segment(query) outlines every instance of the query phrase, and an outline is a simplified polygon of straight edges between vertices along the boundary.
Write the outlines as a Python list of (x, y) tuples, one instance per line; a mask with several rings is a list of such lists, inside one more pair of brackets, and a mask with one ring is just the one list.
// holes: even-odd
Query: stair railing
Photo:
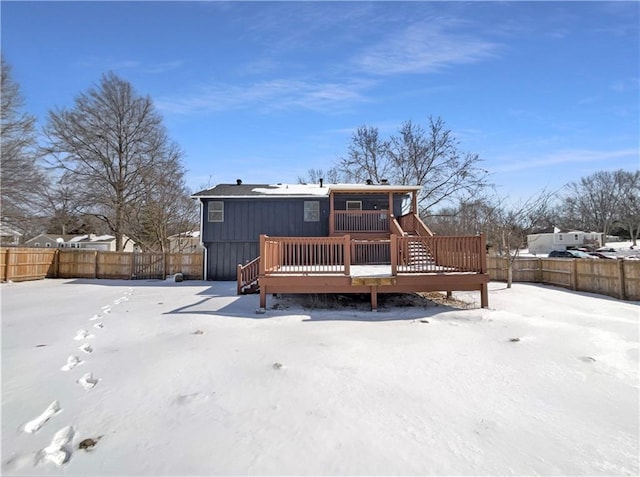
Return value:
[(260, 266), (260, 257), (258, 257), (244, 265), (240, 264), (237, 265), (237, 294), (240, 295), (247, 288), (258, 282)]

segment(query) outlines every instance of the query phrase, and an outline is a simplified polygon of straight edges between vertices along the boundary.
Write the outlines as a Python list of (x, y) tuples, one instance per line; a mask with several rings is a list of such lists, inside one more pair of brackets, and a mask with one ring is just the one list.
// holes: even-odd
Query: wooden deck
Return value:
[[(453, 237), (393, 235), (387, 240), (354, 240), (348, 235), (337, 237), (270, 237), (263, 234), (260, 238), (260, 259), (249, 266), (258, 271), (257, 280), (260, 292), (260, 308), (266, 308), (266, 294), (287, 293), (367, 293), (371, 295), (372, 309), (377, 309), (377, 293), (401, 293), (434, 291), (477, 290), (481, 293), (481, 307), (488, 307), (486, 254), (484, 236)], [(238, 267), (238, 291), (249, 284), (249, 277), (241, 274), (246, 271), (246, 267)]]

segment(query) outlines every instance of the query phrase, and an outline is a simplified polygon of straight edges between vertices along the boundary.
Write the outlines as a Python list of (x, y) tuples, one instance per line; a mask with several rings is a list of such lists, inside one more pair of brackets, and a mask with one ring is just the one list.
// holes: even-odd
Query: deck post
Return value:
[(371, 298), (371, 307), (372, 311), (377, 311), (377, 305), (378, 307), (377, 298), (377, 286), (373, 285), (370, 290)]
[(242, 265), (238, 263), (237, 268), (237, 295), (241, 295), (242, 283), (241, 285), (242, 279)]
[(390, 238), (391, 272), (392, 277), (397, 275), (398, 255), (398, 251), (397, 234), (391, 234)]
[(261, 233), (259, 241), (259, 256), (262, 258), (259, 262), (259, 276), (265, 276), (265, 264), (267, 260), (266, 253), (265, 254), (266, 235)]
[(344, 249), (344, 272), (346, 276), (350, 276), (351, 253), (351, 239), (350, 235), (344, 235), (344, 243), (343, 247)]
[(480, 273), (484, 274), (487, 273), (487, 261), (486, 242), (486, 238), (484, 234), (480, 234), (480, 241), (479, 248), (478, 252), (480, 256)]
[(260, 288), (260, 295), (259, 306), (261, 310), (265, 310), (266, 308), (266, 286), (261, 285)]
[(488, 308), (489, 304), (488, 303), (488, 284), (484, 282), (481, 286), (480, 290), (481, 298), (481, 307), (484, 308)]

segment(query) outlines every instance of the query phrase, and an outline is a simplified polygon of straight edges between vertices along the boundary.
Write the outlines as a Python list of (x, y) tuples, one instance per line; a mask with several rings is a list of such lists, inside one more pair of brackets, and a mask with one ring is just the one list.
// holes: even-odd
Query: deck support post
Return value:
[(259, 308), (264, 310), (265, 308), (266, 310), (266, 288), (265, 286), (261, 286), (260, 289), (260, 293)]
[(378, 307), (377, 298), (377, 286), (373, 285), (375, 286), (371, 286), (370, 290), (371, 296), (371, 307), (372, 311), (377, 311), (377, 305)]
[(488, 284), (484, 282), (481, 286), (480, 290), (481, 298), (481, 307), (483, 308), (487, 308), (489, 307), (488, 300)]
[(452, 297), (452, 292), (451, 290), (447, 290), (446, 293), (446, 297), (447, 299), (451, 299)]

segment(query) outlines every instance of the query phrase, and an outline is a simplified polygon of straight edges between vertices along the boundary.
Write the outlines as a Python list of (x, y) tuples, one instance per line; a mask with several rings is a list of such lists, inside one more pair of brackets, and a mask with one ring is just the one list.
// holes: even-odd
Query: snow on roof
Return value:
[(266, 195), (283, 195), (288, 196), (293, 195), (300, 196), (298, 195), (327, 196), (329, 192), (329, 186), (320, 187), (318, 184), (274, 184), (276, 185), (271, 185), (267, 188), (259, 187), (252, 189), (253, 192)]
[(79, 236), (75, 236), (69, 239), (68, 242), (79, 242), (84, 240), (88, 238), (88, 235), (77, 235)]
[(265, 196), (284, 197), (289, 197), (293, 196), (302, 197), (324, 197), (328, 196), (330, 192), (341, 192), (345, 193), (349, 192), (362, 193), (366, 192), (381, 193), (385, 193), (390, 191), (397, 192), (409, 192), (421, 190), (421, 186), (412, 186), (377, 184), (325, 184), (321, 187), (318, 183), (310, 184), (289, 184), (280, 183), (276, 184), (220, 184), (210, 189), (196, 193), (191, 197), (236, 197), (240, 198)]
[(115, 239), (115, 237), (111, 235), (102, 235), (98, 236), (90, 237), (90, 241), (94, 242), (101, 241), (110, 241), (114, 239)]

